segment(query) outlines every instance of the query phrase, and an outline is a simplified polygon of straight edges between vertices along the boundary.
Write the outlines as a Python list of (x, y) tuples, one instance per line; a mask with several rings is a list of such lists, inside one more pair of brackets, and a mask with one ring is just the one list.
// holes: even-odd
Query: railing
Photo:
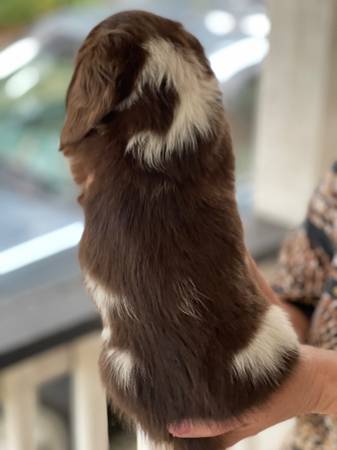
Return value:
[[(95, 333), (79, 339), (68, 344), (28, 359), (5, 370), (0, 373), (0, 399), (4, 412), (5, 444), (3, 448), (7, 450), (36, 450), (36, 440), (35, 433), (38, 408), (38, 390), (41, 385), (63, 375), (70, 375), (72, 380), (72, 396), (71, 401), (73, 442), (71, 448), (75, 450), (108, 450), (106, 402), (105, 394), (99, 377), (97, 362), (101, 340), (100, 336)], [(235, 446), (235, 450), (269, 450), (271, 442), (281, 443), (283, 437), (289, 430), (290, 425), (286, 424)], [(145, 441), (138, 440), (138, 450), (150, 450)], [(61, 448), (59, 444), (52, 448)]]
[(72, 381), (72, 396), (71, 400), (73, 436), (74, 441), (71, 448), (77, 450), (108, 450), (106, 403), (105, 394), (100, 381), (97, 366), (97, 360), (101, 337), (97, 334), (92, 334), (56, 349), (28, 359), (5, 370), (0, 373), (0, 400), (4, 410), (5, 450), (36, 450), (36, 440), (34, 434), (38, 408), (37, 394), (39, 386), (60, 376), (70, 374)]

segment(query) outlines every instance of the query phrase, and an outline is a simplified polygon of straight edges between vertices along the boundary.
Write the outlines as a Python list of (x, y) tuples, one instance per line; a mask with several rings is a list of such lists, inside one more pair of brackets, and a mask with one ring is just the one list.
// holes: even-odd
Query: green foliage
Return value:
[(93, 0), (0, 0), (0, 28), (9, 27), (28, 23), (37, 17), (53, 9), (64, 6), (78, 4), (93, 3)]

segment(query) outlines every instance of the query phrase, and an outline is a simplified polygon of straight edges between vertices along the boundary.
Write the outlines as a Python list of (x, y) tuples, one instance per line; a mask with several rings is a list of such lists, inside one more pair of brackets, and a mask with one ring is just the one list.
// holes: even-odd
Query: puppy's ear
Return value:
[(60, 149), (78, 142), (86, 136), (90, 130), (94, 129), (104, 117), (115, 109), (119, 102), (128, 97), (132, 91), (135, 81), (145, 59), (144, 50), (134, 42), (131, 35), (125, 32), (107, 31), (101, 35), (97, 33), (89, 36), (80, 50), (77, 59), (76, 68), (69, 86), (66, 99), (66, 117), (63, 129), (61, 134)]

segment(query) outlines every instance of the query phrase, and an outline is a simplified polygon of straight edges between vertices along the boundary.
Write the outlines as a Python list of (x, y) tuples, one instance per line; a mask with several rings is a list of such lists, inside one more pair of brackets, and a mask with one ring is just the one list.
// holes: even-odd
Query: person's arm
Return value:
[(301, 343), (307, 342), (307, 338), (310, 326), (310, 321), (306, 315), (297, 307), (289, 303), (284, 301), (285, 302), (281, 302), (282, 307), (287, 313), (296, 332)]
[(337, 415), (337, 353), (307, 346), (302, 346), (299, 364), (293, 374), (267, 402), (255, 410), (249, 412), (238, 418), (222, 423), (207, 423), (203, 422), (197, 423), (186, 422), (176, 425), (171, 425), (169, 429), (170, 433), (177, 437), (185, 437), (192, 438), (218, 436), (224, 434), (227, 446), (231, 446), (243, 439), (252, 436), (273, 425), (293, 417), (312, 413), (333, 415)]
[(304, 342), (305, 344), (310, 325), (310, 322), (306, 315), (298, 308), (294, 306), (287, 302), (280, 301), (277, 295), (270, 286), (265, 279), (258, 268), (253, 258), (247, 253), (248, 266), (249, 266), (252, 277), (256, 282), (262, 292), (270, 303), (275, 303), (280, 305), (287, 313), (292, 324), (298, 335), (299, 339), (303, 344)]

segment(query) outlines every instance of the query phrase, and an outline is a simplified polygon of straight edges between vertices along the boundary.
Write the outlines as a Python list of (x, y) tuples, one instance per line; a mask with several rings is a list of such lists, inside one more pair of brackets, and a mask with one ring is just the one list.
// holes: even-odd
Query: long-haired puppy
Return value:
[(61, 149), (69, 159), (74, 178), (81, 188), (80, 200), (85, 216), (85, 227), (80, 246), (80, 261), (87, 288), (97, 306), (103, 321), (103, 345), (100, 361), (101, 372), (111, 403), (145, 435), (150, 449), (199, 450), (218, 450), (224, 447), (223, 438), (197, 439), (175, 439), (166, 431), (169, 424), (186, 419), (223, 420), (239, 414), (265, 400), (293, 369), (298, 357), (297, 338), (280, 307), (268, 304), (250, 274), (246, 259), (242, 228), (235, 199), (233, 150), (229, 129), (223, 109), (220, 89), (199, 42), (178, 23), (145, 12), (133, 11), (118, 14), (108, 18), (91, 31), (78, 53), (75, 69), (66, 98), (67, 115), (61, 138)]

